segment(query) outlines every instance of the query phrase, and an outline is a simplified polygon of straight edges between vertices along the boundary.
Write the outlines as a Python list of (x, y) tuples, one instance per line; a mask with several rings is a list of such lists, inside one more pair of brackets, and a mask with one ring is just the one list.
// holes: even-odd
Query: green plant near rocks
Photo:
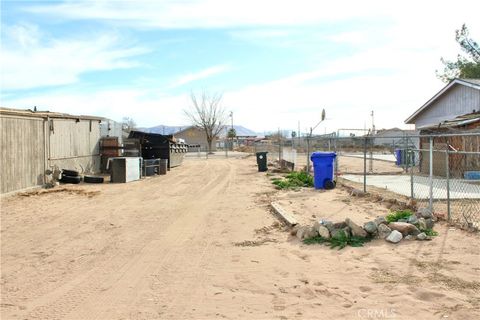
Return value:
[(438, 236), (438, 232), (430, 228), (428, 229), (420, 229), (420, 231), (424, 233), (428, 236)]
[(308, 245), (314, 244), (325, 243), (329, 243), (331, 249), (338, 248), (338, 250), (345, 248), (348, 245), (354, 247), (362, 247), (364, 243), (368, 242), (372, 239), (369, 237), (365, 238), (354, 236), (349, 236), (342, 230), (338, 231), (332, 238), (328, 239), (318, 236), (311, 238), (303, 240), (304, 243)]
[(408, 210), (400, 210), (392, 212), (385, 217), (386, 221), (390, 223), (391, 222), (396, 222), (403, 219), (408, 219), (411, 215), (412, 217), (413, 213), (412, 211), (407, 209)]
[(288, 174), (287, 174), (284, 179), (276, 179), (272, 181), (273, 184), (277, 186), (277, 188), (282, 189), (290, 189), (302, 187), (313, 187), (313, 177), (309, 175), (305, 172), (292, 172)]

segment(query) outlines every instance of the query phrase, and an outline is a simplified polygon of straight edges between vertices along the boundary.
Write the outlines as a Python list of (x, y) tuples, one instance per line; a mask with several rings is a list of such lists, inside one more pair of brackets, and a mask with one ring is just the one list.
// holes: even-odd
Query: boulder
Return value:
[(425, 240), (427, 239), (427, 235), (423, 232), (419, 234), (416, 236), (417, 241), (418, 240)]
[(296, 235), (298, 231), (301, 227), (301, 226), (297, 224), (296, 226), (295, 224), (295, 226), (291, 228), (290, 233), (292, 236), (296, 236)]
[(421, 208), (416, 212), (417, 216), (421, 217), (426, 219), (434, 217), (432, 211), (428, 208)]
[[(330, 237), (330, 232), (328, 228), (323, 224), (325, 222), (323, 221), (316, 221), (313, 227), (319, 235), (323, 237), (324, 238), (329, 239)], [(331, 225), (331, 222), (330, 223)]]
[(322, 225), (328, 229), (330, 233), (335, 229), (334, 226), (334, 224), (330, 221), (324, 221), (323, 220)]
[(414, 236), (410, 235), (408, 235), (403, 238), (406, 240), (413, 240), (414, 238)]
[(365, 231), (370, 234), (376, 234), (377, 232), (377, 226), (375, 222), (371, 221), (365, 223), (363, 227)]
[(356, 224), (348, 218), (344, 220), (347, 225), (351, 230), (351, 232), (352, 236), (363, 237), (364, 239), (367, 235), (367, 233), (363, 228)]
[(336, 229), (341, 229), (346, 227), (348, 225), (344, 222), (335, 222), (337, 223), (333, 223), (333, 228)]
[(423, 218), (419, 218), (418, 221), (418, 226), (420, 230), (424, 230), (427, 229), (427, 224), (425, 219)]
[(409, 223), (403, 222), (392, 222), (388, 225), (392, 230), (396, 230), (402, 233), (403, 237), (410, 234), (415, 236), (420, 233), (420, 230), (414, 225)]
[(378, 236), (383, 239), (387, 237), (391, 232), (392, 231), (388, 226), (384, 224), (379, 224), (377, 228), (378, 228)]
[(351, 228), (347, 226), (348, 227), (345, 227), (342, 229), (348, 237), (352, 236), (352, 232)]
[(303, 240), (307, 231), (309, 231), (311, 227), (309, 226), (303, 226), (299, 228), (296, 233), (296, 237), (300, 240)]
[(397, 243), (401, 241), (403, 237), (402, 234), (403, 233), (398, 232), (400, 231), (394, 230), (388, 235), (385, 240), (392, 243)]
[(427, 229), (431, 229), (435, 226), (434, 225), (433, 219), (430, 218), (425, 220), (426, 221), (426, 225)]
[(412, 224), (416, 224), (418, 223), (418, 219), (415, 215), (411, 215), (413, 216), (410, 216), (407, 220), (408, 223)]
[(374, 219), (375, 224), (378, 226), (381, 224), (388, 224), (388, 223), (385, 218), (386, 217), (380, 216), (382, 217), (378, 217)]
[(309, 227), (306, 231), (304, 235), (304, 238), (302, 239), (308, 239), (313, 238), (317, 236), (318, 236), (318, 234), (317, 229), (316, 231), (314, 227)]
[(359, 189), (357, 189), (353, 188), (351, 191), (351, 196), (363, 197), (367, 194), (365, 192)]
[(318, 233), (321, 237), (325, 239), (329, 239), (330, 237), (330, 232), (325, 226), (321, 225), (320, 225), (317, 230)]
[(348, 227), (343, 228), (345, 229), (336, 229), (331, 233), (331, 237), (334, 238), (338, 238), (342, 233), (346, 235), (348, 237), (350, 237), (350, 231)]

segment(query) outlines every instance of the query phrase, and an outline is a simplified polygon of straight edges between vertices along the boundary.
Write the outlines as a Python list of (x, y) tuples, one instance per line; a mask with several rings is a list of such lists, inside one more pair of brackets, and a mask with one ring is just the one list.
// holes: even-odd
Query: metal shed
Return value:
[(41, 185), (46, 182), (45, 171), (55, 167), (73, 169), (83, 172), (98, 172), (100, 161), (99, 148), (100, 128), (99, 123), (103, 118), (90, 116), (65, 114), (61, 113), (0, 108), (1, 155), (0, 160), (0, 194)]

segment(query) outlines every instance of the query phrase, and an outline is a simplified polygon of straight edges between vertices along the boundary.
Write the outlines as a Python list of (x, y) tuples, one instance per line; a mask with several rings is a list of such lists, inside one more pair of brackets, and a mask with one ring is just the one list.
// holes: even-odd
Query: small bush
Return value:
[(414, 214), (413, 213), (411, 210), (400, 210), (398, 211), (392, 212), (385, 217), (386, 221), (390, 223), (391, 222), (396, 222), (399, 220), (403, 219), (407, 219)]
[(425, 233), (428, 236), (438, 236), (438, 232), (430, 228), (431, 229), (420, 229), (420, 231)]
[(285, 176), (285, 179), (272, 178), (272, 183), (278, 187), (276, 188), (283, 189), (290, 189), (302, 187), (313, 187), (313, 177), (309, 175), (305, 172), (291, 172)]
[(322, 243), (329, 243), (331, 249), (338, 247), (338, 250), (345, 248), (348, 245), (354, 247), (362, 247), (364, 243), (369, 242), (372, 238), (365, 238), (353, 236), (349, 237), (342, 229), (335, 236), (329, 239), (326, 239), (320, 236), (314, 237), (315, 238), (305, 239), (303, 242), (308, 245)]

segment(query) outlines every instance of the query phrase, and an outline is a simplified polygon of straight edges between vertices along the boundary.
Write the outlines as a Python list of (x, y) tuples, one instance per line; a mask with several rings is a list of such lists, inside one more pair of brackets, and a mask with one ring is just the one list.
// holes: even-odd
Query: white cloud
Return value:
[(3, 32), (5, 36), (2, 40), (2, 48), (1, 57), (2, 75), (1, 84), (2, 90), (22, 89), (69, 84), (76, 82), (81, 74), (90, 71), (108, 70), (134, 67), (139, 63), (127, 59), (147, 51), (143, 48), (129, 47), (122, 44), (120, 39), (117, 35), (107, 34), (94, 35), (89, 38), (52, 39), (42, 34), (36, 26), (21, 24), (6, 28)]
[(37, 105), (38, 110), (45, 110), (75, 114), (92, 115), (104, 117), (119, 121), (125, 116), (133, 118), (139, 126), (154, 126), (162, 123), (167, 124), (171, 124), (182, 125), (189, 122), (183, 115), (183, 109), (189, 106), (189, 99), (188, 95), (171, 96), (160, 92), (156, 89), (140, 89), (123, 88), (119, 89), (101, 90), (93, 92), (66, 92), (57, 90), (54, 92), (38, 94), (30, 97), (6, 97), (2, 102), (2, 106), (23, 109), (30, 109)]
[(185, 85), (186, 84), (199, 80), (208, 78), (218, 74), (226, 72), (232, 69), (229, 65), (217, 65), (219, 66), (215, 66), (207, 68), (198, 72), (186, 74), (181, 76), (177, 79), (171, 84), (170, 88), (173, 88)]
[(121, 24), (141, 28), (149, 27), (156, 28), (218, 28), (252, 26), (295, 26), (308, 25), (336, 21), (344, 21), (358, 18), (367, 19), (378, 17), (404, 20), (405, 22), (430, 20), (435, 19), (439, 21), (448, 22), (456, 15), (461, 15), (465, 22), (475, 22), (478, 18), (479, 4), (473, 0), (460, 0), (454, 3), (456, 8), (452, 8), (451, 1), (429, 1), (407, 0), (395, 2), (380, 0), (366, 0), (362, 1), (354, 0), (325, 1), (311, 0), (280, 1), (276, 0), (199, 0), (179, 1), (173, 0), (153, 1), (149, 0), (129, 1), (84, 1), (68, 1), (64, 3), (36, 5), (25, 7), (26, 11), (45, 14), (57, 19), (84, 19), (107, 20)]

